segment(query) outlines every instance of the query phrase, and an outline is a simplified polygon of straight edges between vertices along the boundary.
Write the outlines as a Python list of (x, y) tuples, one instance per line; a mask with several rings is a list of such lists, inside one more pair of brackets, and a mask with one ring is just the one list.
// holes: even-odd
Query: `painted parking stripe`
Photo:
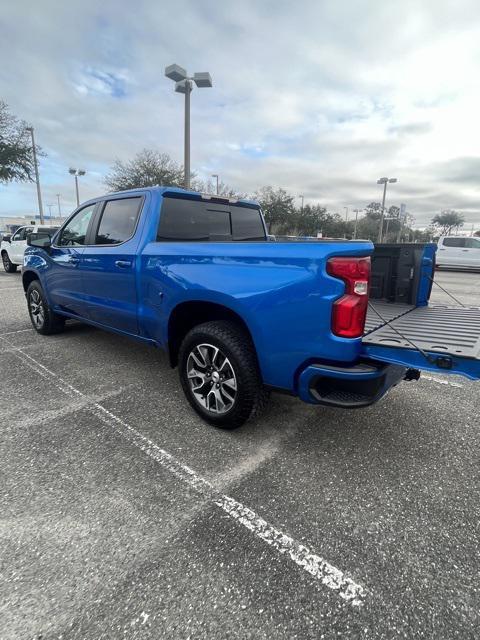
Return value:
[(17, 334), (20, 333), (31, 331), (33, 331), (33, 328), (31, 327), (27, 329), (13, 331), (0, 334), (0, 337)]
[[(128, 441), (177, 477), (207, 500), (221, 509), (231, 518), (242, 525), (256, 536), (281, 554), (291, 559), (297, 566), (302, 568), (322, 584), (338, 593), (342, 599), (354, 606), (361, 606), (366, 596), (365, 588), (357, 583), (343, 572), (312, 551), (289, 536), (271, 525), (254, 511), (232, 498), (223, 494), (208, 481), (135, 429), (100, 404), (94, 402), (89, 410), (105, 424), (113, 428)], [(50, 381), (61, 391), (70, 397), (74, 394), (85, 398), (84, 394), (22, 350), (17, 348), (11, 352), (40, 375)]]
[(439, 378), (422, 374), (420, 378), (420, 380), (425, 380), (434, 382), (438, 384), (451, 386), (452, 387), (459, 388), (463, 388), (462, 384)]

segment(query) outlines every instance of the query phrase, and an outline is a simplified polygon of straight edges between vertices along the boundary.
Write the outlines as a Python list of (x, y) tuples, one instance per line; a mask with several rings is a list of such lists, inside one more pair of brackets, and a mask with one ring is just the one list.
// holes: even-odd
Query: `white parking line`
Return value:
[(15, 290), (20, 291), (24, 289), (20, 286), (18, 287), (8, 287), (0, 288), (0, 292), (2, 291), (11, 290)]
[(462, 384), (443, 379), (430, 376), (422, 374), (420, 378), (420, 380), (425, 380), (434, 382), (438, 384), (446, 385), (457, 388), (463, 388)]
[(19, 330), (3, 333), (5, 334), (0, 334), (0, 337), (17, 334), (20, 333), (24, 332), (33, 331), (33, 328), (29, 328), (27, 329)]
[[(350, 578), (342, 571), (335, 567), (303, 545), (271, 525), (251, 509), (232, 498), (223, 494), (208, 481), (135, 429), (100, 404), (95, 402), (90, 411), (104, 423), (113, 428), (127, 440), (200, 494), (209, 502), (220, 508), (231, 518), (241, 524), (259, 538), (283, 555), (287, 556), (298, 566), (306, 571), (325, 586), (337, 592), (342, 599), (355, 606), (362, 606), (366, 594), (364, 588)], [(83, 397), (87, 396), (54, 373), (31, 356), (16, 348), (11, 352), (40, 375), (49, 380), (61, 391), (71, 398), (72, 394)]]

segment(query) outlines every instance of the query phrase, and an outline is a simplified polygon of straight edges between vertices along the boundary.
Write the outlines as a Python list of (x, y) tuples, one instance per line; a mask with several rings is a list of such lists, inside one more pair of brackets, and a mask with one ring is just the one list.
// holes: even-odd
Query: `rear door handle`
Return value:
[(128, 268), (132, 266), (132, 262), (131, 261), (123, 260), (116, 260), (115, 263), (116, 266), (120, 268)]

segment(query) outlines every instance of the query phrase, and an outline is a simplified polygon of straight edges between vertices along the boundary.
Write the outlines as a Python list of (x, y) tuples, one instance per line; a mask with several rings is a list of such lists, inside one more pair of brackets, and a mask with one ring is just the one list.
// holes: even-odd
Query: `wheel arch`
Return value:
[(24, 292), (26, 293), (29, 286), (34, 280), (40, 280), (40, 279), (37, 273), (33, 271), (29, 270), (23, 272), (22, 277), (22, 281)]
[(180, 303), (174, 308), (170, 314), (168, 324), (168, 348), (171, 366), (174, 367), (178, 364), (178, 356), (181, 343), (188, 332), (194, 327), (205, 322), (216, 320), (224, 320), (229, 321), (241, 327), (246, 333), (254, 344), (253, 336), (248, 326), (242, 317), (236, 312), (230, 308), (222, 304), (199, 300), (194, 301), (187, 301)]

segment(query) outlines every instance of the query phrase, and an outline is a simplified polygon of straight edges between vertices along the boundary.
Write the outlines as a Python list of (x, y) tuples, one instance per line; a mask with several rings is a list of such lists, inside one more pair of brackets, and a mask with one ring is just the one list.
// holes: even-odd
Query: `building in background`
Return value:
[[(19, 228), (26, 225), (40, 224), (40, 218), (38, 214), (27, 215), (22, 216), (0, 216), (0, 234), (13, 233)], [(44, 225), (60, 226), (65, 221), (65, 217), (51, 216), (53, 217), (48, 216), (44, 216)]]

